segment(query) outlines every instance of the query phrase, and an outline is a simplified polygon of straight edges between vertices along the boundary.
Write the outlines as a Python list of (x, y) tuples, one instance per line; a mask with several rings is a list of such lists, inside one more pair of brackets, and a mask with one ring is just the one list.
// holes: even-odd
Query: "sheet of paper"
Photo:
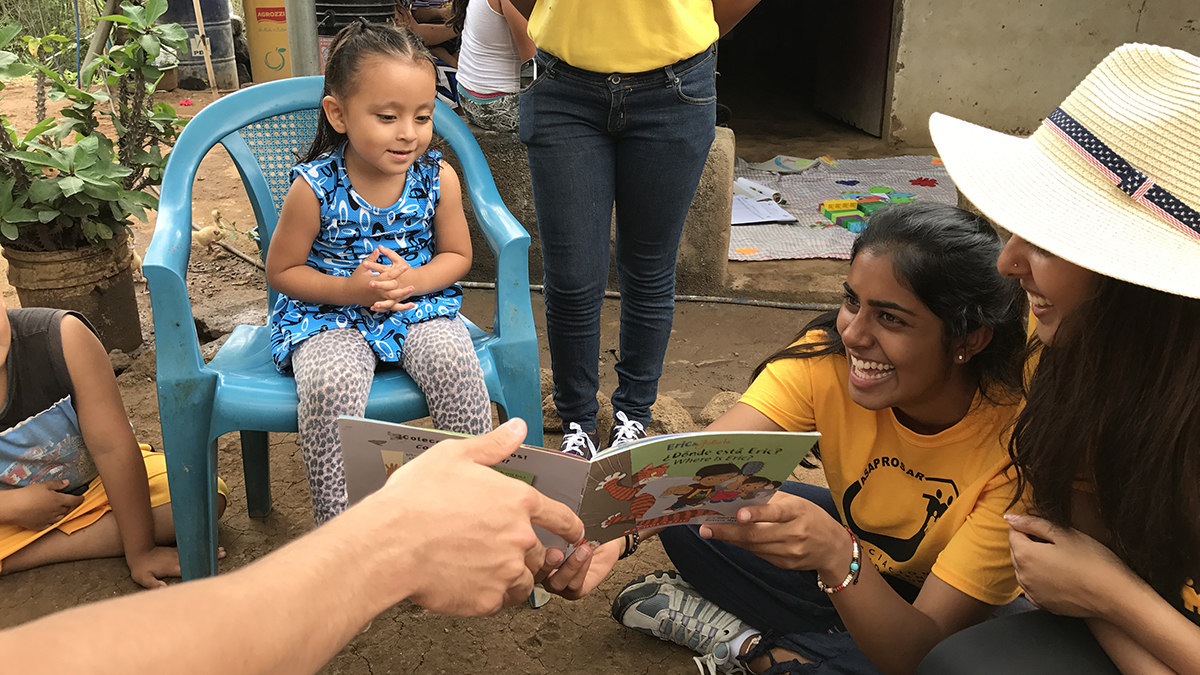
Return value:
[(777, 222), (797, 222), (797, 218), (786, 211), (773, 201), (758, 201), (736, 193), (733, 197), (731, 225), (742, 225)]

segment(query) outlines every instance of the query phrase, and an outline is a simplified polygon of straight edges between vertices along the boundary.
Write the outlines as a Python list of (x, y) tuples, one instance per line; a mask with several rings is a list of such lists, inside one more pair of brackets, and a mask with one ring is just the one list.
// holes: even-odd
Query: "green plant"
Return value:
[[(178, 24), (154, 25), (166, 8), (166, 0), (148, 0), (143, 8), (124, 2), (121, 15), (104, 18), (126, 26), (130, 40), (99, 56), (83, 70), (83, 88), (39, 60), (24, 64), (16, 55), (4, 50), (20, 30), (20, 25), (0, 28), (0, 89), (4, 81), (33, 72), (48, 87), (48, 100), (65, 104), (57, 117), (45, 117), (21, 134), (7, 118), (0, 116), (0, 227), (5, 247), (31, 251), (65, 250), (103, 244), (127, 228), (131, 215), (146, 220), (145, 208), (157, 208), (157, 199), (143, 189), (160, 184), (166, 159), (182, 122), (169, 104), (153, 101), (152, 95), (163, 71), (153, 65), (163, 48), (183, 49), (186, 33)], [(115, 141), (101, 130), (99, 114), (109, 118), (115, 132)], [(29, 50), (35, 57), (56, 38), (46, 38)]]
[[(31, 58), (37, 63), (44, 61), (52, 63), (63, 53), (63, 45), (70, 42), (66, 37), (53, 33), (47, 36), (39, 37), (28, 35), (22, 37)], [(48, 78), (39, 70), (35, 70), (36, 89), (35, 94), (35, 111), (36, 119), (40, 121), (46, 118), (46, 92), (48, 84)]]

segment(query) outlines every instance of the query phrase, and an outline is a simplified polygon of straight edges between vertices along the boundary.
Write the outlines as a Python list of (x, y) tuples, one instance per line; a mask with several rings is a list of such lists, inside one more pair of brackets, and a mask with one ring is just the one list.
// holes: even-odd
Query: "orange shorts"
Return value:
[[(84, 495), (83, 502), (59, 522), (41, 531), (28, 530), (14, 524), (0, 524), (0, 561), (27, 546), (46, 534), (55, 530), (59, 530), (69, 535), (94, 523), (112, 509), (100, 477), (92, 481)], [(151, 509), (170, 502), (165, 458), (164, 454), (151, 451), (150, 446), (142, 444), (141, 449), (148, 477)], [(218, 492), (228, 499), (229, 491), (224, 482), (218, 478)]]

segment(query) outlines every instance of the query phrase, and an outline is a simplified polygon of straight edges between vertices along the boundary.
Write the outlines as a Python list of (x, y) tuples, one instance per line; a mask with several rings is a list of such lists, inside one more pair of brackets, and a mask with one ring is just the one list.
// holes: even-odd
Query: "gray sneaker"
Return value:
[(714, 675), (718, 672), (742, 675), (749, 675), (749, 670), (737, 659), (728, 642), (752, 627), (700, 595), (674, 571), (656, 571), (651, 574), (634, 579), (613, 599), (612, 616), (623, 625), (643, 633), (687, 647), (700, 654), (695, 660), (702, 673)]

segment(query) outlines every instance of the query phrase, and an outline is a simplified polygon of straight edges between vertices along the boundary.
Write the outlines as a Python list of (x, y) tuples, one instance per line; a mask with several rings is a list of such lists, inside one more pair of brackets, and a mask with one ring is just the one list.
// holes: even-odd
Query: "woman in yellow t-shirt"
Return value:
[(1043, 123), (1031, 139), (1016, 139), (937, 114), (931, 121), (932, 136), (957, 184), (991, 218), (1014, 233), (997, 265), (1027, 290), (1037, 322), (1038, 363), (1028, 386), (1027, 404), (1014, 426), (1010, 451), (1030, 497), (1030, 515), (1012, 517), (1011, 552), (1020, 584), (1041, 611), (1008, 617), (963, 632), (937, 648), (922, 665), (922, 673), (984, 675), (1004, 673), (1200, 673), (1200, 158), (1200, 57), (1165, 47), (1126, 44), (1110, 54)]
[[(658, 572), (634, 580), (616, 597), (612, 614), (625, 625), (700, 651), (699, 661), (724, 672), (909, 673), (943, 637), (982, 620), (1019, 595), (1010, 561), (1004, 512), (1013, 499), (1014, 485), (1001, 437), (1017, 410), (1026, 305), (1018, 286), (994, 269), (1003, 242), (985, 219), (946, 205), (912, 204), (881, 210), (854, 244), (842, 308), (811, 321), (792, 345), (766, 360), (739, 403), (711, 425), (710, 429), (820, 431), (820, 454), (829, 489), (788, 482), (768, 505), (743, 509), (738, 516), (745, 524), (666, 528), (659, 537), (679, 572)], [(581, 579), (574, 559), (545, 583), (573, 598), (605, 576), (624, 541), (595, 550), (587, 576)]]
[[(621, 296), (620, 357), (615, 366), (618, 384), (611, 398), (615, 420), (607, 445), (615, 445), (646, 436), (673, 321), (676, 261), (683, 227), (716, 133), (715, 41), (759, 0), (535, 0), (512, 0), (529, 18), (528, 33), (538, 48), (536, 77), (519, 93), (519, 132), (527, 151), (544, 268), (547, 331), (554, 385), (554, 401), (565, 431), (560, 450), (589, 458), (606, 441), (597, 437), (601, 309), (609, 277), (610, 241), (615, 245), (614, 259)], [(615, 209), (615, 240), (611, 237)]]

